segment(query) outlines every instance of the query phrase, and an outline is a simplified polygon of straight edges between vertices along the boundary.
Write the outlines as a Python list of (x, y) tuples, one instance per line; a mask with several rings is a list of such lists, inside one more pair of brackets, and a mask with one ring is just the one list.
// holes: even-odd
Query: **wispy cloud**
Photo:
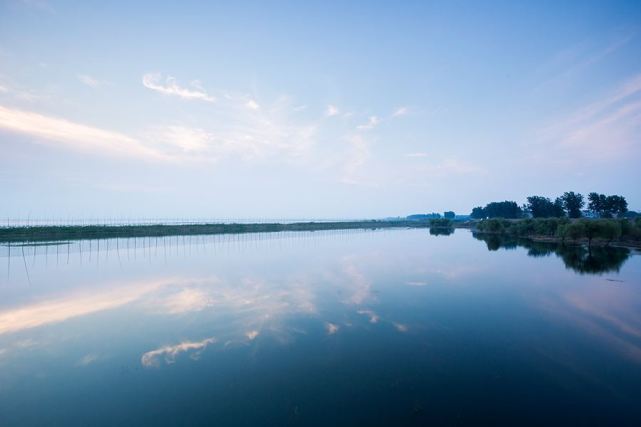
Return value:
[(549, 61), (541, 66), (535, 72), (540, 75), (547, 75), (539, 85), (535, 86), (534, 90), (537, 91), (552, 84), (556, 84), (566, 82), (571, 82), (576, 75), (589, 69), (591, 66), (600, 62), (613, 53), (624, 47), (634, 36), (634, 32), (629, 32), (625, 34), (606, 41), (600, 40), (598, 44), (593, 41), (587, 40), (582, 43), (563, 50), (559, 52)]
[(396, 322), (392, 322), (392, 323), (397, 331), (400, 332), (407, 332), (409, 329), (407, 325), (400, 323)]
[(202, 87), (199, 81), (192, 82), (191, 88), (181, 87), (177, 82), (175, 78), (171, 76), (167, 76), (163, 81), (162, 75), (158, 73), (149, 73), (142, 76), (142, 84), (149, 89), (153, 90), (166, 95), (175, 96), (189, 100), (200, 100), (208, 102), (215, 102), (215, 98), (207, 93)]
[(89, 353), (84, 356), (78, 361), (77, 365), (82, 366), (87, 366), (99, 360), (99, 355), (98, 355), (94, 353)]
[(160, 159), (165, 158), (162, 154), (145, 146), (135, 139), (124, 134), (81, 124), (60, 118), (47, 116), (32, 112), (0, 106), (0, 129), (27, 134), (64, 145), (71, 148), (84, 151), (97, 151), (108, 154), (131, 157), (137, 157), (147, 159)]
[(406, 157), (415, 158), (424, 158), (428, 156), (428, 153), (424, 152), (413, 152), (415, 153), (410, 153), (406, 154)]
[(201, 289), (193, 288), (185, 288), (169, 296), (162, 301), (162, 310), (170, 314), (181, 314), (191, 312), (204, 310), (206, 308), (211, 306), (213, 302), (209, 295)]
[(370, 130), (374, 128), (380, 123), (380, 119), (376, 116), (370, 116), (368, 119), (367, 123), (363, 124), (357, 126), (357, 129), (362, 130)]
[(177, 148), (179, 152), (192, 153), (204, 152), (210, 145), (215, 138), (212, 134), (200, 128), (196, 128), (174, 125), (167, 126), (153, 129), (146, 132), (146, 139), (150, 140), (157, 146), (163, 146), (164, 149), (170, 152)]
[(41, 93), (38, 93), (30, 89), (25, 89), (4, 83), (0, 85), (0, 94), (7, 94), (12, 96), (16, 99), (23, 101), (32, 102), (44, 100), (48, 98), (48, 96)]
[(399, 107), (393, 112), (392, 117), (396, 117), (403, 116), (407, 114), (408, 114), (409, 110), (407, 107)]
[(175, 345), (161, 347), (157, 349), (144, 353), (141, 358), (141, 364), (145, 367), (159, 367), (162, 359), (168, 364), (174, 363), (176, 358), (180, 353), (191, 352), (190, 358), (194, 359), (198, 359), (203, 350), (209, 345), (215, 343), (216, 341), (215, 337), (210, 337), (197, 342), (185, 341)]
[(369, 309), (362, 309), (357, 311), (358, 314), (366, 315), (369, 319), (370, 324), (371, 323), (378, 323), (380, 319), (380, 316), (373, 311)]
[(108, 82), (100, 80), (89, 75), (83, 74), (79, 74), (77, 77), (80, 82), (90, 87), (95, 88), (105, 85)]
[[(539, 136), (542, 141), (555, 151), (563, 151), (572, 150), (574, 159), (581, 160), (587, 158), (598, 161), (614, 157), (620, 157), (629, 152), (638, 140), (638, 136), (641, 129), (641, 73), (621, 84), (601, 98), (578, 109), (570, 115), (543, 129)], [(608, 149), (604, 150), (606, 143)]]

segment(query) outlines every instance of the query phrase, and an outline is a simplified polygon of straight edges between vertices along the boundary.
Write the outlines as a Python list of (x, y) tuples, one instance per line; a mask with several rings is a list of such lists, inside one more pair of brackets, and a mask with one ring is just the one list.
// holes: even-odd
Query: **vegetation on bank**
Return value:
[(481, 233), (496, 234), (522, 238), (545, 239), (562, 242), (586, 242), (590, 248), (595, 241), (601, 244), (622, 243), (637, 246), (641, 245), (641, 217), (634, 220), (626, 219), (583, 219), (553, 218), (535, 219), (530, 218), (521, 220), (498, 219), (485, 219), (476, 224), (475, 231)]

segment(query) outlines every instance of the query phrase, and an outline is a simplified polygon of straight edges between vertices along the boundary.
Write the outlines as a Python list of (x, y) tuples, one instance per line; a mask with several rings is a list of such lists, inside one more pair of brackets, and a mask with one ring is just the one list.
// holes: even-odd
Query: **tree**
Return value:
[(607, 209), (610, 215), (615, 215), (621, 218), (627, 211), (627, 203), (626, 199), (622, 196), (615, 195), (611, 195), (606, 198), (606, 203)]
[(561, 199), (557, 198), (554, 203), (548, 198), (540, 196), (531, 196), (527, 198), (527, 208), (531, 213), (534, 218), (561, 217), (565, 215), (563, 207), (563, 203)]
[(527, 208), (534, 218), (546, 217), (549, 209), (549, 205), (551, 205), (551, 201), (545, 197), (539, 196), (531, 196), (527, 198)]
[(474, 207), (470, 215), (472, 219), (483, 219), (487, 217), (485, 210), (483, 207)]
[(551, 216), (557, 218), (565, 217), (565, 210), (563, 204), (563, 202), (561, 198), (557, 197), (554, 202), (551, 213)]
[(451, 211), (445, 211), (443, 217), (447, 219), (454, 219), (455, 217), (455, 212)]
[(494, 202), (490, 203), (485, 206), (484, 210), (486, 217), (491, 218), (510, 218), (508, 219), (520, 218), (522, 215), (522, 210), (515, 201), (504, 201), (502, 202)]
[(600, 216), (605, 203), (605, 196), (599, 194), (595, 192), (588, 193), (588, 208), (595, 216)]
[(589, 202), (588, 206), (591, 211), (596, 215), (603, 218), (611, 218), (615, 215), (621, 217), (627, 212), (627, 202), (625, 197), (616, 195), (604, 196), (606, 195), (593, 192), (588, 195)]
[(561, 198), (562, 203), (563, 207), (567, 213), (570, 218), (581, 218), (581, 210), (585, 203), (583, 197), (580, 193), (569, 192), (565, 192)]

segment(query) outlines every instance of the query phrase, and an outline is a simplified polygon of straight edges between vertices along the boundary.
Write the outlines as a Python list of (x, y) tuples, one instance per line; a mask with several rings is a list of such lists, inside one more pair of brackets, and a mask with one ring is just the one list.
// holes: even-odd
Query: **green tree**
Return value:
[(563, 204), (563, 202), (561, 198), (557, 197), (554, 202), (553, 207), (551, 213), (553, 214), (550, 216), (557, 218), (565, 217), (565, 210)]
[(627, 211), (627, 203), (626, 199), (622, 196), (615, 195), (611, 195), (606, 198), (606, 203), (607, 209), (611, 216), (615, 215), (618, 217), (622, 217)]
[(527, 198), (527, 210), (530, 211), (534, 218), (538, 218), (561, 217), (565, 215), (562, 199), (558, 198), (553, 202), (548, 198), (541, 196), (531, 196)]
[(472, 219), (483, 219), (487, 217), (486, 213), (483, 207), (474, 207), (470, 215)]
[(562, 203), (563, 207), (567, 213), (570, 218), (581, 218), (581, 210), (585, 204), (583, 197), (580, 193), (569, 192), (565, 192), (561, 198)]
[(502, 202), (494, 202), (490, 203), (485, 206), (484, 210), (486, 217), (491, 218), (507, 218), (511, 219), (518, 218), (522, 217), (522, 210), (515, 201), (504, 201)]
[(599, 216), (602, 214), (606, 199), (604, 195), (601, 195), (595, 192), (588, 193), (588, 208), (594, 215)]
[(589, 202), (588, 207), (593, 213), (599, 217), (604, 218), (611, 218), (615, 215), (621, 217), (627, 212), (627, 202), (624, 196), (612, 195), (608, 196), (593, 192), (588, 195)]
[(550, 200), (544, 197), (540, 196), (528, 196), (527, 199), (527, 209), (531, 214), (535, 218), (539, 218), (547, 216), (547, 213), (551, 204)]
[(443, 216), (447, 219), (454, 219), (455, 217), (455, 212), (451, 211), (445, 211)]

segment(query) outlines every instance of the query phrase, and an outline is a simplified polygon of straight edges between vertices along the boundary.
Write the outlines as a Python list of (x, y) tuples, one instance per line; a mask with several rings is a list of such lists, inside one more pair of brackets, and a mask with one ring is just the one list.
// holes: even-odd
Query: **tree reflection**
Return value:
[(581, 274), (600, 274), (608, 272), (618, 272), (630, 255), (630, 249), (618, 247), (594, 247), (590, 249), (581, 245), (566, 245), (558, 243), (542, 242), (537, 242), (525, 239), (520, 239), (507, 236), (493, 235), (473, 233), (474, 238), (485, 242), (489, 251), (494, 251), (501, 249), (514, 249), (518, 247), (526, 247), (528, 256), (537, 257), (543, 257), (554, 254), (562, 259), (566, 267)]
[(443, 235), (444, 236), (448, 236), (454, 233), (454, 228), (452, 227), (431, 227), (429, 230), (430, 235), (439, 236)]

